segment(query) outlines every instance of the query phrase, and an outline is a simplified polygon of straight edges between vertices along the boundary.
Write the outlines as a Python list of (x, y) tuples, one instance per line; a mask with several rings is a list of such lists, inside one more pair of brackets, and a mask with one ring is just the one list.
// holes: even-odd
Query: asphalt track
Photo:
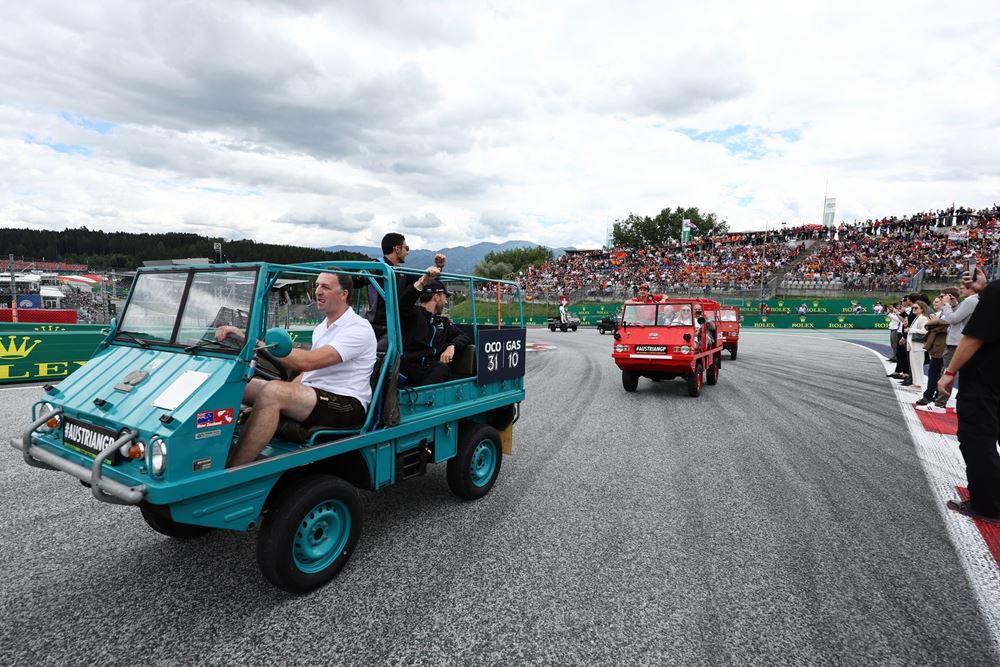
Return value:
[(0, 665), (71, 664), (539, 664), (997, 664), (995, 648), (880, 363), (869, 351), (828, 337), (744, 335), (738, 361), (724, 361), (719, 384), (690, 399), (681, 382), (641, 382), (637, 394), (625, 394), (609, 354), (610, 338), (588, 329), (572, 333), (530, 330), (529, 341), (557, 346), (528, 356), (527, 399), (515, 431), (515, 449), (490, 496), (472, 504), (455, 500), (447, 489), (443, 467), (378, 494), (364, 494), (365, 532), (351, 562), (331, 585), (307, 597), (291, 597), (269, 588), (256, 569), (253, 534), (218, 532), (189, 543), (170, 540), (148, 530), (136, 510), (99, 504), (78, 483), (58, 473), (27, 468), (6, 442), (23, 427), (39, 388), (0, 390)]

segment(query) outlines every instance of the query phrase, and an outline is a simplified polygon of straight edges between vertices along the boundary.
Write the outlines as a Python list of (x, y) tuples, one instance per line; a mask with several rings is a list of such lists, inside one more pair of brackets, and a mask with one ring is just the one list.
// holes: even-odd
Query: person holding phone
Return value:
[(949, 509), (992, 524), (1000, 525), (1000, 455), (996, 449), (1000, 430), (1000, 325), (1000, 279), (987, 284), (985, 273), (977, 267), (975, 273), (963, 275), (963, 285), (979, 294), (979, 303), (965, 325), (959, 344), (938, 385), (940, 394), (949, 394), (956, 375), (961, 372), (961, 389), (957, 395), (958, 437), (961, 451), (966, 467), (969, 496), (969, 501), (948, 500)]

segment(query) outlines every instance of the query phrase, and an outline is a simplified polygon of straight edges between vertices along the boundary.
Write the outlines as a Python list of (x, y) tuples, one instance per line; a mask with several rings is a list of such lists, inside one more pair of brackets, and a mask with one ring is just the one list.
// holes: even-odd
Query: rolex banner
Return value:
[(834, 227), (835, 211), (835, 198), (826, 198), (825, 200), (823, 218), (823, 226), (828, 227)]

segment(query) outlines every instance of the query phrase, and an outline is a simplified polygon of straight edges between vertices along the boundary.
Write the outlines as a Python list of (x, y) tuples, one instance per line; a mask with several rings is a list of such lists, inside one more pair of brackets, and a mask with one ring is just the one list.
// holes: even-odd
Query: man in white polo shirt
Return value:
[[(335, 428), (358, 428), (365, 422), (367, 408), (372, 398), (370, 379), (376, 359), (376, 338), (370, 323), (353, 311), (349, 305), (353, 281), (349, 276), (323, 273), (318, 276), (316, 284), (316, 305), (326, 317), (313, 331), (311, 350), (294, 349), (280, 361), (288, 369), (302, 372), (292, 381), (251, 379), (245, 391), (243, 401), (254, 406), (253, 412), (227, 462), (227, 468), (253, 462), (271, 440), (283, 415), (300, 422), (304, 426), (329, 426)], [(244, 334), (234, 327), (224, 326), (217, 329), (216, 338), (220, 341), (227, 337), (242, 339)]]

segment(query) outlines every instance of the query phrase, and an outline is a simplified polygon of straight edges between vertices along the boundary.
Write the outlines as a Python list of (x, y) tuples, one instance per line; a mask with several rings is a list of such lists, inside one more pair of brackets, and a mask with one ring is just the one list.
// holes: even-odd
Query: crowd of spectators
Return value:
[(915, 288), (915, 277), (933, 283), (956, 282), (972, 258), (993, 272), (1000, 247), (997, 234), (1000, 205), (980, 209), (953, 207), (901, 217), (894, 216), (826, 228), (816, 225), (693, 239), (689, 244), (672, 243), (664, 246), (639, 249), (612, 248), (608, 250), (571, 251), (539, 267), (530, 267), (518, 277), (523, 290), (534, 298), (551, 298), (573, 294), (583, 297), (620, 297), (633, 295), (636, 285), (648, 281), (656, 292), (671, 293), (696, 292), (700, 293), (748, 291), (758, 289), (773, 276), (782, 276), (784, 289), (811, 289), (820, 288), (896, 292)]
[[(588, 296), (627, 296), (636, 284), (650, 283), (657, 292), (699, 292), (751, 290), (759, 286), (762, 279), (792, 261), (802, 249), (804, 242), (797, 229), (784, 232), (739, 233), (708, 239), (696, 239), (687, 244), (675, 243), (660, 247), (635, 250), (620, 248), (580, 252), (572, 251), (539, 267), (530, 267), (520, 275), (521, 284), (527, 293), (540, 297), (567, 294), (583, 289)], [(818, 234), (818, 230), (803, 230), (801, 236), (808, 237)]]

